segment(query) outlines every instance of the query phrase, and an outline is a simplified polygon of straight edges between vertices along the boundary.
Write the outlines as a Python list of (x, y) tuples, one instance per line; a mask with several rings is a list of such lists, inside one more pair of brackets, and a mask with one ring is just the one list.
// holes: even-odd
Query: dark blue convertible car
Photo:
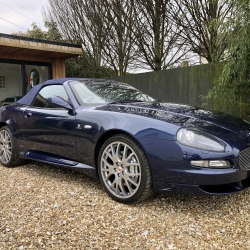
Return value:
[(0, 108), (0, 162), (3, 166), (12, 167), (22, 164), (27, 159), (68, 167), (99, 179), (105, 190), (114, 200), (124, 203), (132, 203), (146, 199), (155, 192), (166, 192), (200, 194), (230, 194), (244, 189), (250, 186), (250, 124), (239, 118), (190, 106), (160, 102), (126, 84), (109, 80), (91, 79), (57, 79), (48, 81), (34, 87), (30, 92), (16, 103)]

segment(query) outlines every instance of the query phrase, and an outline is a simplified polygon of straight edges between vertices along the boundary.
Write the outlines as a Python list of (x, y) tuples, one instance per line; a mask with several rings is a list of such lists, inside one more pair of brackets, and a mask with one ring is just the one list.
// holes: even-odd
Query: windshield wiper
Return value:
[(111, 102), (109, 104), (126, 103), (133, 102), (144, 102), (146, 101), (138, 100), (124, 99), (122, 100)]
[(152, 102), (155, 103), (160, 103), (162, 101), (158, 99), (156, 99)]

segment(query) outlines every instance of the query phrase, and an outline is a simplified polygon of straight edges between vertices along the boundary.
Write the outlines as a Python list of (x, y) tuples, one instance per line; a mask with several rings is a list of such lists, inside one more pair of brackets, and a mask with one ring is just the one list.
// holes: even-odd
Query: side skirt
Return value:
[(54, 165), (72, 169), (76, 171), (81, 172), (93, 178), (98, 179), (97, 171), (96, 168), (93, 167), (85, 164), (70, 160), (58, 158), (54, 156), (45, 155), (37, 152), (32, 152), (28, 151), (26, 152), (20, 152), (20, 156), (25, 159), (28, 159)]

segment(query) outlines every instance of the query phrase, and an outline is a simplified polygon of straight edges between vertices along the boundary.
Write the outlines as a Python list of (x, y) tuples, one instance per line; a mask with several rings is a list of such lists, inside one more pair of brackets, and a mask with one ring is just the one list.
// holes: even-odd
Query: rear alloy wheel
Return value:
[(99, 174), (101, 182), (108, 194), (115, 200), (127, 204), (141, 201), (152, 195), (152, 180), (148, 162), (144, 152), (135, 140), (126, 135), (120, 134), (121, 135), (116, 135), (108, 139), (101, 148), (99, 156)]
[(1, 131), (0, 132), (0, 162), (3, 164), (8, 164), (11, 159), (12, 153), (12, 144), (10, 135), (8, 131), (7, 130), (3, 130)]
[(16, 149), (13, 140), (12, 134), (10, 130), (7, 126), (3, 126), (5, 127), (0, 128), (0, 164), (1, 164), (6, 167), (13, 167), (22, 164), (24, 161), (18, 158), (18, 154), (16, 151)]

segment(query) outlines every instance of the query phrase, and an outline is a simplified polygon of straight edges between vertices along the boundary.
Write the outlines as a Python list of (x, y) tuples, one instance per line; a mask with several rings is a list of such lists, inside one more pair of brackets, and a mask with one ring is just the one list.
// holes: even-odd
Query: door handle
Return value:
[(23, 117), (26, 118), (30, 118), (32, 115), (32, 113), (28, 113)]

